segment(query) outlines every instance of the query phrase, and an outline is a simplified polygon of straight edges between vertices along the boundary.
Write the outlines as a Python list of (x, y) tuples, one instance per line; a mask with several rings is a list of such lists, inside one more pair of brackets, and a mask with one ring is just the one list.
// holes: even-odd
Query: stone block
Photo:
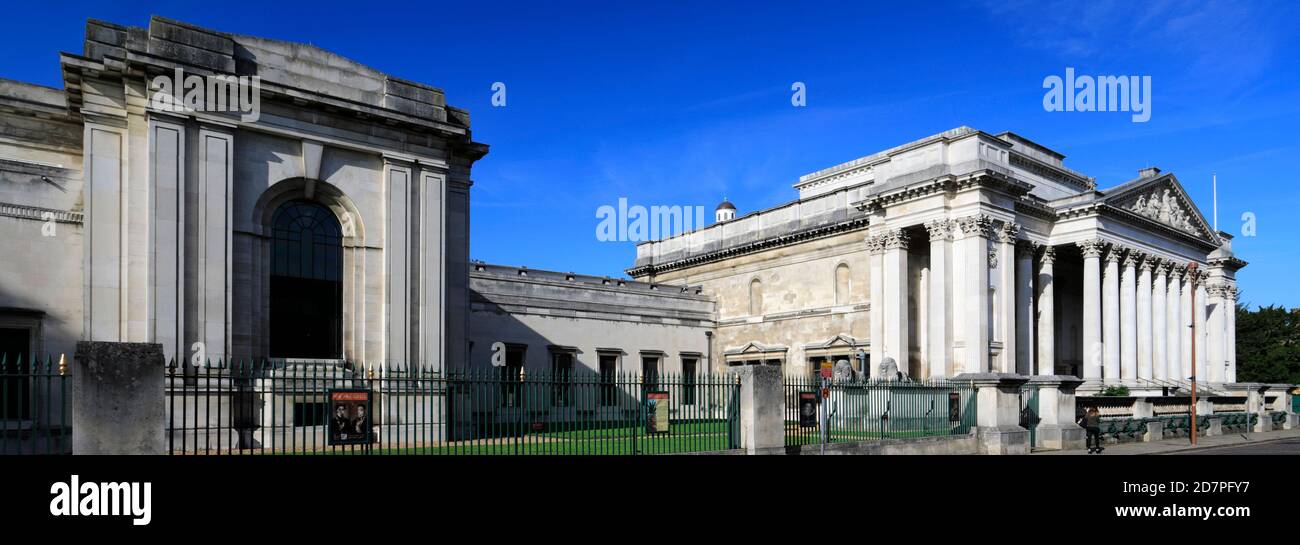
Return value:
[(162, 345), (155, 343), (130, 343), (82, 341), (77, 344), (74, 368), (71, 373), (72, 389), (73, 454), (161, 454), (165, 453), (164, 416), (164, 359)]

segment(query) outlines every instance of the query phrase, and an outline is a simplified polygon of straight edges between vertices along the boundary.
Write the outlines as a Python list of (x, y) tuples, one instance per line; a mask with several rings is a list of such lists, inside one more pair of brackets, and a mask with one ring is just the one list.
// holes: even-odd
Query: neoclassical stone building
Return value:
[(717, 340), (712, 356), (716, 365), (763, 362), (785, 364), (788, 373), (809, 373), (822, 358), (845, 359), (857, 350), (869, 355), (868, 363), (894, 359), (902, 373), (915, 378), (951, 376), (969, 372), (1013, 372), (1027, 375), (1075, 374), (1096, 388), (1105, 383), (1147, 388), (1185, 385), (1195, 352), (1199, 380), (1216, 384), (1235, 381), (1235, 272), (1246, 264), (1232, 254), (1229, 234), (1212, 230), (1173, 174), (1146, 167), (1133, 179), (1101, 190), (1094, 179), (1065, 167), (1062, 155), (1013, 133), (992, 134), (962, 127), (803, 176), (795, 186), (800, 197), (791, 203), (733, 218), (728, 210), (715, 225), (671, 238), (640, 244), (630, 275), (645, 281), (698, 285), (717, 300)]
[[(440, 364), (466, 358), (470, 168), (488, 149), (472, 140), (467, 112), (447, 105), (442, 90), (390, 76), (310, 45), (230, 34), (154, 16), (145, 29), (89, 20), (83, 52), (60, 54), (64, 84), (60, 90), (0, 79), (0, 269), (0, 339), (6, 352), (73, 353), (75, 340), (161, 342), (168, 357), (260, 357)], [(211, 92), (187, 111), (161, 107), (152, 100), (155, 77), (184, 73)], [(211, 86), (226, 76), (259, 76), (258, 116), (222, 109)]]

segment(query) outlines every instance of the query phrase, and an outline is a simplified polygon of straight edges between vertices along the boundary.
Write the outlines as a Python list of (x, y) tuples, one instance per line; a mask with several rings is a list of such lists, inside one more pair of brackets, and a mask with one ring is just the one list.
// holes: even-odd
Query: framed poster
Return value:
[(655, 433), (667, 433), (669, 430), (669, 392), (665, 391), (650, 391), (646, 393), (647, 413), (647, 432), (652, 434)]
[(371, 417), (370, 391), (366, 389), (352, 388), (348, 389), (328, 389), (330, 417), (327, 445), (366, 445), (370, 443), (372, 434)]
[(950, 422), (956, 422), (960, 421), (960, 403), (961, 401), (959, 392), (949, 392), (949, 418)]
[(818, 397), (816, 392), (799, 392), (799, 427), (818, 427), (817, 406), (817, 399)]

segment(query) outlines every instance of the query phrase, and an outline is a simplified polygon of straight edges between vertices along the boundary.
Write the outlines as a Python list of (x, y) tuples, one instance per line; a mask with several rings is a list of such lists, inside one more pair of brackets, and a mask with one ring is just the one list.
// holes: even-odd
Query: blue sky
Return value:
[[(632, 242), (597, 242), (595, 210), (622, 197), (643, 205), (714, 205), (725, 196), (745, 212), (787, 202), (800, 175), (963, 124), (990, 132), (1013, 131), (1066, 154), (1066, 165), (1095, 177), (1102, 189), (1126, 181), (1147, 164), (1174, 172), (1209, 217), (1211, 172), (1219, 175), (1219, 227), (1236, 235), (1234, 250), (1252, 264), (1239, 274), (1243, 302), (1300, 307), (1300, 292), (1290, 284), (1300, 262), (1295, 242), (1300, 231), (1300, 193), (1295, 186), (1300, 147), (1292, 129), (1300, 124), (1300, 5), (1293, 2), (1027, 2), (1002, 0), (945, 4), (779, 2), (775, 3), (663, 2), (650, 7), (610, 7), (608, 3), (412, 2), (401, 7), (321, 2), (229, 3), (217, 11), (210, 2), (24, 3), (6, 8), (0, 27), (0, 77), (59, 86), (58, 50), (80, 52), (86, 17), (142, 27), (153, 13), (224, 31), (311, 43), (392, 74), (442, 87), (451, 104), (471, 110), (475, 138), (493, 149), (474, 169), (471, 256), (488, 262), (619, 276), (635, 255)], [(1081, 74), (1150, 75), (1153, 83), (1151, 121), (1133, 124), (1128, 113), (1044, 111), (1042, 79), (1063, 74), (1067, 66)], [(807, 85), (807, 107), (791, 107), (789, 86), (799, 80)], [(491, 107), (491, 85), (507, 83), (507, 106)], [(1241, 236), (1241, 215), (1256, 214), (1257, 237)]]

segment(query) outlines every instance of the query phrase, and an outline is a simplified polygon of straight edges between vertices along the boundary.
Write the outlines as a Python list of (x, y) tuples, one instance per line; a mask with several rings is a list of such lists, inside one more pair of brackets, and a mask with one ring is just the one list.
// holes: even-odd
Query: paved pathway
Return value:
[[(1187, 438), (1173, 439), (1147, 443), (1137, 442), (1108, 445), (1102, 455), (1131, 455), (1196, 453), (1194, 454), (1294, 454), (1295, 450), (1283, 448), (1261, 448), (1266, 444), (1273, 446), (1274, 442), (1295, 439), (1300, 439), (1300, 429), (1256, 433), (1236, 434), (1199, 438), (1197, 447), (1193, 447)], [(1033, 452), (1034, 455), (1088, 455), (1086, 449), (1077, 450)], [(1296, 444), (1300, 441), (1285, 441), (1286, 445)]]

